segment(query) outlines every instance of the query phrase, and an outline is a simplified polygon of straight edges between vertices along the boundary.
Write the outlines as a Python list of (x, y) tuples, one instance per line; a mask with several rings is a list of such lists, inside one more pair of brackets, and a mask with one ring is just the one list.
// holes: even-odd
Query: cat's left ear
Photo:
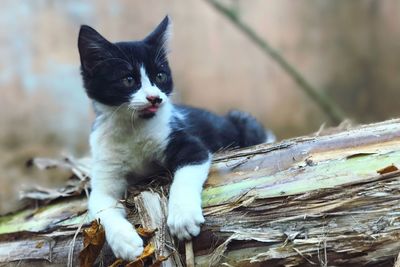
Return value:
[(152, 46), (162, 50), (165, 54), (169, 52), (170, 42), (171, 37), (172, 33), (172, 22), (169, 16), (167, 15), (161, 22), (143, 41)]
[(117, 47), (106, 39), (99, 33), (94, 29), (86, 25), (82, 25), (79, 32), (78, 43), (78, 48), (80, 56), (82, 69), (90, 73), (97, 66), (102, 62), (106, 62), (107, 59), (112, 58), (119, 54), (119, 51)]

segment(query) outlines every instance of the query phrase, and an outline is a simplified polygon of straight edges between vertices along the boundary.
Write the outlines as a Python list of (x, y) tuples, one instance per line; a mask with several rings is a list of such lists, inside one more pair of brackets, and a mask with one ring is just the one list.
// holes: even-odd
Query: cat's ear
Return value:
[(106, 59), (112, 56), (112, 53), (115, 49), (115, 45), (105, 39), (102, 35), (92, 28), (86, 25), (82, 25), (79, 32), (78, 42), (78, 46), (80, 57), (82, 69), (90, 73), (93, 69), (93, 68)]
[(170, 42), (172, 33), (172, 22), (169, 16), (167, 15), (161, 22), (144, 40), (146, 43), (167, 54), (169, 51)]

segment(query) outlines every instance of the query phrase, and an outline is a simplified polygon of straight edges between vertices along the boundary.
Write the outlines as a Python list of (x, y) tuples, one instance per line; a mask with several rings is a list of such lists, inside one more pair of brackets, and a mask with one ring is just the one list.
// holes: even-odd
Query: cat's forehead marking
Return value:
[(153, 84), (150, 80), (148, 76), (144, 65), (142, 65), (144, 64), (140, 65), (140, 72), (142, 87), (152, 87), (153, 85)]

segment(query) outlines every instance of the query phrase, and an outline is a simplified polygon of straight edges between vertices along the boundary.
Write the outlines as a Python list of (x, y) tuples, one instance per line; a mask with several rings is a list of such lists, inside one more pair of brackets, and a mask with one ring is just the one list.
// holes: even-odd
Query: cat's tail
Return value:
[(238, 130), (239, 134), (239, 147), (246, 147), (262, 143), (271, 143), (276, 141), (275, 135), (270, 131), (265, 129), (254, 117), (247, 113), (237, 110), (233, 110), (228, 113), (225, 117), (229, 120), (235, 125)]

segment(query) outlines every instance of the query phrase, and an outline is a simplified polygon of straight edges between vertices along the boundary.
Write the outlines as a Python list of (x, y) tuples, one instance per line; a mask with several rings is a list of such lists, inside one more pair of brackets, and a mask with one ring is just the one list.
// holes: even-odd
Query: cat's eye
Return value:
[(155, 77), (157, 83), (162, 83), (166, 82), (168, 78), (167, 74), (163, 72), (159, 72), (158, 74), (157, 72), (156, 79)]
[(123, 77), (122, 81), (124, 85), (124, 86), (129, 87), (133, 87), (135, 84), (135, 80), (132, 76), (128, 76), (124, 78)]

